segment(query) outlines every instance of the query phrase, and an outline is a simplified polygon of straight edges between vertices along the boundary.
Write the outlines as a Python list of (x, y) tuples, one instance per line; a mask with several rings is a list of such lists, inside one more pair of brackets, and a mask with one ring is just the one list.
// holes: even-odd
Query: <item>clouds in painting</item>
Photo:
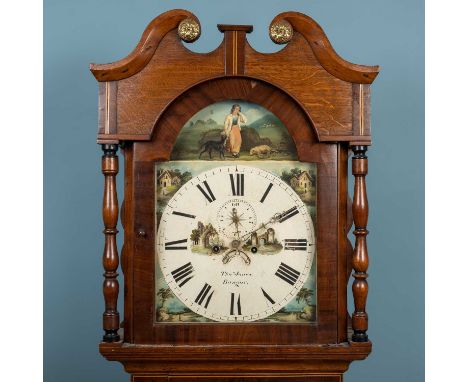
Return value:
[(197, 122), (197, 120), (208, 121), (210, 118), (220, 125), (224, 125), (224, 121), (226, 117), (230, 112), (233, 104), (238, 104), (241, 106), (242, 112), (246, 115), (249, 125), (267, 114), (271, 114), (268, 110), (259, 105), (254, 104), (239, 100), (229, 100), (215, 103), (201, 110), (191, 117), (189, 121)]
[[(285, 160), (297, 160), (297, 153), (295, 145), (284, 123), (270, 111), (260, 105), (240, 100), (232, 99), (211, 104), (194, 114), (184, 125), (180, 132), (172, 151), (171, 160), (195, 160), (199, 159), (208, 160), (222, 159), (228, 157), (245, 160), (269, 159), (278, 161)], [(223, 140), (222, 133), (227, 133), (224, 124), (227, 116), (231, 113), (232, 106), (236, 104), (240, 105), (242, 113), (247, 117), (247, 124), (242, 124), (239, 137), (235, 135), (228, 137), (228, 141), (222, 146), (214, 146)], [(238, 143), (234, 151), (231, 145), (232, 139)], [(208, 150), (204, 145), (209, 141), (213, 142)], [(251, 149), (260, 146), (262, 147), (252, 152)], [(229, 130), (227, 134), (232, 134)]]

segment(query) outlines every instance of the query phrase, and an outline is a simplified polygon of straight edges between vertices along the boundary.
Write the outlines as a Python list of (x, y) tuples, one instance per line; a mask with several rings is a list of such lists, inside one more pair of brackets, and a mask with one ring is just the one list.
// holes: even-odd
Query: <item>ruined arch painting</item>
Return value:
[(274, 160), (297, 160), (297, 154), (295, 146), (285, 125), (278, 117), (260, 105), (240, 100), (224, 100), (210, 105), (200, 110), (185, 123), (178, 137), (172, 152), (171, 160), (257, 160), (261, 159)]

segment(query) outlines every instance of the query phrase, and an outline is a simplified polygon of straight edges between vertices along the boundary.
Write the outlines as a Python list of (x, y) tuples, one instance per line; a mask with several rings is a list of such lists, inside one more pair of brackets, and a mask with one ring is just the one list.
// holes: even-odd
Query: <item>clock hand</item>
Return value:
[(297, 207), (295, 206), (285, 211), (279, 213), (275, 213), (270, 220), (266, 223), (264, 223), (265, 227), (267, 224), (274, 224), (272, 223), (282, 222), (284, 218), (285, 218), (290, 215), (293, 214), (297, 213)]
[(252, 234), (260, 230), (261, 229), (267, 228), (268, 225), (276, 222), (281, 218), (278, 216), (282, 215), (278, 213), (275, 214), (274, 214), (272, 218), (270, 218), (267, 222), (263, 223), (260, 224), (259, 227), (254, 230), (251, 231), (242, 236), (240, 240), (242, 241), (246, 241)]
[(297, 209), (297, 207), (293, 207), (285, 211), (279, 213), (275, 213), (267, 222), (263, 223), (261, 223), (259, 227), (256, 229), (247, 233), (239, 239), (243, 242), (247, 241), (250, 236), (251, 235), (261, 229), (265, 229), (270, 224), (276, 223), (278, 222), (282, 222), (284, 218), (285, 218), (292, 213)]
[(246, 220), (241, 218), (243, 217), (242, 216), (245, 214), (243, 213), (239, 215), (237, 220), (238, 224), (239, 225), (243, 227), (243, 224), (241, 222)]
[(237, 214), (237, 209), (235, 208), (232, 209), (232, 214), (231, 214), (233, 222), (234, 222), (235, 226), (236, 229), (235, 234), (239, 240), (239, 233), (240, 235), (239, 226), (239, 218)]
[(241, 221), (246, 219), (242, 219), (243, 213), (239, 215), (237, 213), (237, 209), (233, 207), (230, 216), (231, 222), (228, 226), (234, 224), (236, 231), (234, 232), (235, 238), (230, 245), (231, 249), (224, 253), (222, 261), (225, 264), (229, 263), (234, 257), (239, 256), (243, 259), (246, 264), (250, 264), (251, 260), (248, 254), (241, 249), (240, 248), (243, 243), (243, 241), (240, 235), (239, 225), (242, 226)]
[(275, 214), (272, 219), (275, 222), (281, 222), (285, 220), (289, 217), (294, 215), (298, 213), (300, 211), (298, 211), (296, 206), (294, 206), (286, 211), (279, 213)]

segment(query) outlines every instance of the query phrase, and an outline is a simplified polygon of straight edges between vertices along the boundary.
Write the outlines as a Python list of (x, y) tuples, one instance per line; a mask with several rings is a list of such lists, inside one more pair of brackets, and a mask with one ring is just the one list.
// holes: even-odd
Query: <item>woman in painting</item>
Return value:
[(226, 116), (224, 126), (224, 131), (227, 137), (226, 146), (226, 150), (232, 153), (233, 157), (238, 158), (242, 142), (241, 133), (241, 126), (247, 124), (247, 119), (245, 115), (241, 113), (241, 108), (239, 104), (234, 104), (231, 109), (231, 113)]

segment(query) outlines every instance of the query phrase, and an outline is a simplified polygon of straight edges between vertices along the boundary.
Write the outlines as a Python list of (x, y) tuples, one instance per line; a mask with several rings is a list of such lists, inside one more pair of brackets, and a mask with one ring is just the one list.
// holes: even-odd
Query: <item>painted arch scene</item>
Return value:
[(204, 108), (191, 117), (182, 128), (175, 144), (171, 156), (171, 160), (222, 160), (226, 159), (233, 160), (257, 160), (261, 159), (276, 160), (297, 160), (297, 154), (295, 146), (286, 127), (278, 117), (260, 105), (239, 100), (228, 100), (212, 104)]

